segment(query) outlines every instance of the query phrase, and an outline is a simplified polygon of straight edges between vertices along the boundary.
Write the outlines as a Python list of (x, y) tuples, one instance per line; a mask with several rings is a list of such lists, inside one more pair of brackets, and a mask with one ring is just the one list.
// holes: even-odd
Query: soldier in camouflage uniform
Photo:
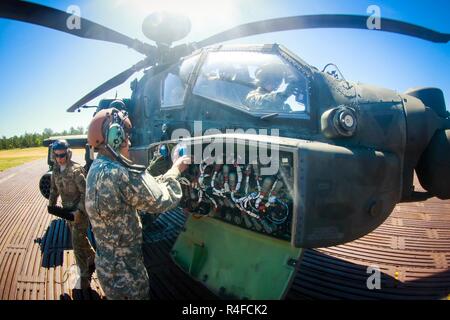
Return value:
[(263, 65), (256, 73), (255, 77), (257, 81), (257, 88), (248, 93), (245, 102), (248, 107), (253, 111), (287, 112), (292, 111), (289, 105), (285, 103), (286, 99), (294, 93), (296, 89), (293, 83), (288, 84), (284, 90), (280, 92), (278, 89), (282, 82), (284, 77), (283, 66), (276, 64)]
[(50, 194), (49, 199), (49, 206), (56, 206), (58, 197), (61, 196), (62, 207), (76, 211), (74, 221), (69, 222), (72, 238), (72, 244), (76, 261), (81, 273), (81, 289), (88, 289), (90, 286), (91, 276), (94, 270), (94, 261), (95, 253), (88, 240), (87, 233), (89, 222), (84, 203), (85, 201), (85, 171), (83, 167), (77, 163), (71, 160), (71, 151), (66, 140), (57, 140), (52, 145), (52, 149), (55, 160), (55, 165), (52, 173)]
[(98, 149), (98, 157), (94, 160), (87, 177), (86, 208), (91, 222), (97, 245), (96, 260), (97, 274), (101, 285), (108, 299), (149, 299), (149, 278), (144, 264), (142, 250), (142, 227), (137, 210), (141, 210), (150, 213), (160, 213), (176, 206), (182, 196), (182, 190), (177, 178), (181, 171), (185, 170), (187, 166), (185, 157), (178, 159), (167, 173), (157, 178), (150, 175), (147, 170), (141, 171), (130, 170), (127, 166), (120, 162), (119, 153), (124, 156), (128, 155), (129, 141), (128, 132), (131, 128), (131, 123), (125, 114), (115, 109), (105, 109), (96, 114), (89, 127), (88, 142), (91, 146)]

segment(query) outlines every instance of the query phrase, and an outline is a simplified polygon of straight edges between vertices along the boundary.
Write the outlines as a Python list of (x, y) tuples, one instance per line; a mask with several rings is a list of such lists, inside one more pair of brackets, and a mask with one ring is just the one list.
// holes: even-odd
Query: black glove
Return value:
[(164, 157), (158, 154), (155, 154), (153, 158), (150, 162), (148, 168), (147, 166), (147, 171), (153, 176), (157, 176), (165, 174), (171, 167), (172, 163), (170, 159), (170, 157)]
[(57, 206), (48, 206), (48, 212), (51, 214), (59, 217), (69, 221), (74, 221), (74, 211)]
[(284, 94), (286, 97), (290, 97), (292, 95), (297, 95), (298, 91), (298, 89), (296, 83), (292, 82), (290, 82), (286, 87), (284, 91)]

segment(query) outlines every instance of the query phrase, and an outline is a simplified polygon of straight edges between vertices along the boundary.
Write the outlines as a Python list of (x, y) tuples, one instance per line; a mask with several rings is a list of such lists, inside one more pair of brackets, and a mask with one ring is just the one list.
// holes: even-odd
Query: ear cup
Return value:
[(121, 145), (125, 140), (125, 133), (121, 125), (117, 123), (113, 123), (109, 128), (107, 135), (107, 144), (111, 146), (114, 150), (119, 150)]
[(66, 157), (68, 161), (70, 161), (72, 157), (72, 149), (68, 148), (67, 151), (67, 155)]

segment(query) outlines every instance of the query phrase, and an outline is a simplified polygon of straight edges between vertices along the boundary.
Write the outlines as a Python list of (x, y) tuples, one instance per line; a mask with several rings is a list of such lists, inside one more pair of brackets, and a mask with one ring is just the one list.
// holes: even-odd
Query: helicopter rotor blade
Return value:
[[(105, 41), (125, 45), (147, 56), (156, 53), (156, 47), (146, 43), (144, 43), (137, 39), (133, 39), (123, 34), (84, 18), (78, 17), (60, 10), (42, 5), (23, 1), (11, 0), (2, 0), (0, 3), (0, 18), (16, 20), (46, 27), (84, 38)], [(74, 17), (79, 20), (79, 25), (73, 26), (69, 23)]]
[[(367, 25), (369, 16), (347, 15), (305, 15), (303, 16), (296, 16), (264, 20), (240, 25), (214, 35), (196, 43), (197, 47), (202, 47), (211, 45), (244, 37), (273, 32), (302, 29), (323, 28), (342, 28), (363, 29), (370, 30)], [(380, 18), (380, 29), (374, 29), (372, 30), (397, 33), (414, 37), (433, 42), (442, 43), (447, 43), (450, 39), (450, 33), (442, 33), (416, 25), (386, 18)]]
[(95, 98), (119, 85), (123, 83), (135, 73), (153, 64), (153, 60), (149, 58), (145, 58), (147, 59), (142, 60), (136, 64), (120, 73), (102, 84), (90, 92), (75, 103), (71, 107), (67, 109), (67, 112), (73, 112), (82, 107), (87, 103)]
[[(147, 67), (151, 66), (151, 75), (156, 76), (163, 72), (173, 64), (170, 63), (154, 65), (152, 60), (148, 58), (139, 62), (130, 68), (122, 72), (104, 83), (86, 95), (65, 111), (69, 112), (73, 112), (80, 108), (88, 108), (85, 104), (90, 101), (102, 94), (119, 85), (123, 83), (136, 72), (137, 72)], [(90, 108), (94, 106), (89, 106)]]

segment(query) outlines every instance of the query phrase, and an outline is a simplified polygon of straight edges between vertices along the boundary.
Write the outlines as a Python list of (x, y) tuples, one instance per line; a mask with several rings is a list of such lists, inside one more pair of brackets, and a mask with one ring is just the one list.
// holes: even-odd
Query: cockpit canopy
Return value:
[[(302, 67), (285, 58), (279, 50), (263, 51), (243, 49), (239, 50), (207, 50), (187, 58), (171, 68), (165, 77), (161, 90), (161, 109), (182, 106), (188, 89), (188, 83), (192, 82), (192, 94), (207, 99), (250, 113), (259, 115), (275, 113), (282, 115), (296, 115), (308, 113), (309, 107), (309, 84), (306, 72), (302, 72)], [(261, 78), (263, 74), (265, 78), (269, 77), (272, 82), (273, 86), (268, 88), (261, 85)], [(288, 94), (283, 94), (290, 84), (296, 88), (295, 92)], [(254, 104), (254, 98), (262, 103)], [(270, 71), (275, 69), (279, 72)]]

